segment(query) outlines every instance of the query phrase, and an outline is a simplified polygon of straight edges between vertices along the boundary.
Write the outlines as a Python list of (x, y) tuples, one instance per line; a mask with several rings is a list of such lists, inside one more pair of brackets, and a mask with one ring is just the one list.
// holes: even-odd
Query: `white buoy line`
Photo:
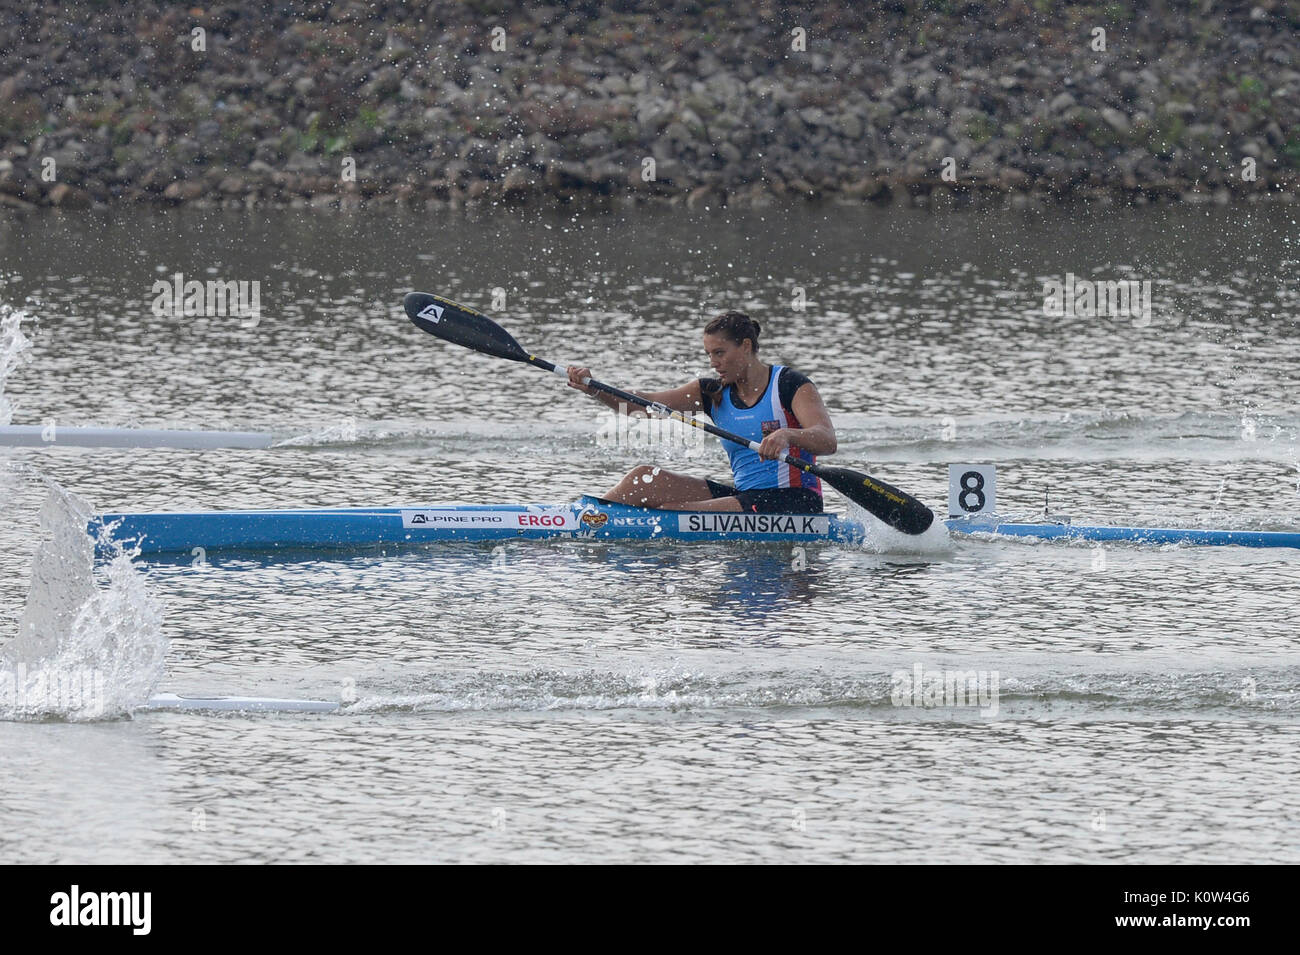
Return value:
[(184, 430), (102, 427), (65, 427), (52, 425), (0, 426), (0, 446), (46, 447), (63, 446), (117, 448), (217, 449), (222, 448), (262, 449), (271, 447), (275, 440), (273, 434), (257, 432)]

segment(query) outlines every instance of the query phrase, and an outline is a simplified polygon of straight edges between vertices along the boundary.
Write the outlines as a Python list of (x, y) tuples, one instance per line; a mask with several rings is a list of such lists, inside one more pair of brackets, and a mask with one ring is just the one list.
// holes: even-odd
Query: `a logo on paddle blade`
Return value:
[(418, 313), (417, 317), (425, 319), (435, 324), (439, 322), (444, 309), (437, 304), (431, 303)]
[(581, 516), (582, 523), (588, 526), (595, 528), (601, 527), (607, 523), (609, 519), (609, 515), (605, 513), (595, 512), (584, 512)]

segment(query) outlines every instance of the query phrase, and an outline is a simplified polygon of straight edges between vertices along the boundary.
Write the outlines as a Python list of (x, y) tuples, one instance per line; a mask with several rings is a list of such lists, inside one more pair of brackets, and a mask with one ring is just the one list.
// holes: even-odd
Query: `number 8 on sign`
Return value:
[(996, 467), (992, 465), (949, 464), (949, 516), (954, 518), (992, 515), (996, 513), (995, 485), (996, 481)]

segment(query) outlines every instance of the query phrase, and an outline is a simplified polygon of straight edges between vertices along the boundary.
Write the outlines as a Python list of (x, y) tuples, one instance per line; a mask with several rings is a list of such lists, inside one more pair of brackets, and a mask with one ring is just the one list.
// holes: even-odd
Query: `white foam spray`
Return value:
[(862, 524), (865, 529), (865, 536), (860, 546), (871, 553), (886, 554), (914, 554), (923, 555), (948, 553), (954, 548), (945, 522), (937, 516), (926, 531), (919, 535), (908, 534), (891, 527), (851, 501), (847, 501), (849, 518)]
[(0, 305), (0, 426), (6, 426), (12, 423), (13, 405), (4, 393), (7, 379), (26, 359), (25, 353), (31, 346), (31, 341), (22, 333), (21, 324), (26, 317), (26, 313), (12, 309), (8, 306)]
[(94, 544), (86, 529), (93, 508), (52, 481), (42, 478), (49, 490), (40, 517), (43, 535), (33, 559), (30, 589), (17, 632), (0, 653), (0, 719), (42, 719), (93, 720), (125, 717), (148, 700), (163, 674), (167, 641), (162, 628), (162, 611), (142, 575), (132, 564), (133, 553), (111, 548), (103, 571), (106, 581), (102, 586), (96, 582)]

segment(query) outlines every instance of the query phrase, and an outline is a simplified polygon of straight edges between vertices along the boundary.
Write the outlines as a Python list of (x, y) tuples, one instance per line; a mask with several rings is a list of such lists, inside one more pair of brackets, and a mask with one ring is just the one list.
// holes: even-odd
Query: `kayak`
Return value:
[[(686, 512), (639, 508), (585, 496), (572, 504), (449, 504), (420, 507), (363, 508), (359, 507), (101, 514), (87, 528), (103, 552), (111, 551), (113, 542), (139, 548), (140, 555), (203, 554), (214, 551), (347, 550), (386, 545), (421, 545), (441, 542), (546, 539), (713, 541), (860, 543), (873, 532), (862, 523), (840, 514), (762, 514), (731, 512)], [(948, 520), (948, 530), (961, 535), (1138, 543), (1300, 548), (1300, 532), (1220, 530), (1002, 521), (982, 516)]]
[(407, 545), (451, 541), (488, 541), (560, 538), (609, 540), (754, 541), (785, 542), (814, 541), (851, 542), (861, 540), (867, 531), (862, 524), (837, 514), (763, 514), (661, 511), (605, 502), (592, 496), (571, 504), (495, 505), (456, 504), (398, 508), (328, 508), (104, 514), (90, 522), (89, 531), (96, 538), (104, 528), (112, 541), (139, 546), (141, 555), (214, 550), (264, 550), (312, 548), (353, 548), (376, 545)]

